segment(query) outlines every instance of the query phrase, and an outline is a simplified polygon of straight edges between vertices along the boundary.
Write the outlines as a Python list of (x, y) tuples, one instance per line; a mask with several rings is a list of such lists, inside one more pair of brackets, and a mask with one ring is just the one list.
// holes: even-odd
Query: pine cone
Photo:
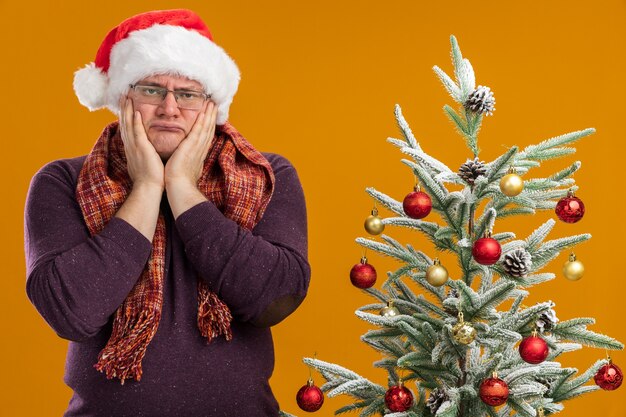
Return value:
[(487, 115), (491, 115), (495, 109), (495, 99), (489, 87), (481, 86), (479, 85), (469, 96), (464, 105), (465, 108), (475, 113), (483, 113)]
[(522, 248), (517, 249), (506, 254), (505, 254), (502, 262), (505, 270), (509, 275), (516, 277), (523, 277), (527, 275), (532, 265), (532, 261), (531, 256), (529, 252)]
[(432, 391), (426, 403), (430, 410), (432, 415), (435, 415), (440, 406), (446, 401), (450, 399), (449, 398), (445, 391), (439, 388)]
[(555, 310), (551, 309), (541, 314), (536, 322), (537, 327), (541, 333), (550, 332), (559, 320), (556, 315)]
[(473, 185), (476, 179), (480, 176), (485, 176), (487, 169), (485, 166), (483, 161), (479, 161), (476, 157), (474, 160), (468, 159), (459, 169), (459, 176), (466, 182), (471, 185)]
[(454, 316), (458, 316), (458, 311), (455, 305), (456, 302), (458, 302), (459, 294), (457, 290), (453, 288), (451, 288), (445, 298), (443, 302), (443, 306), (445, 311), (449, 314)]

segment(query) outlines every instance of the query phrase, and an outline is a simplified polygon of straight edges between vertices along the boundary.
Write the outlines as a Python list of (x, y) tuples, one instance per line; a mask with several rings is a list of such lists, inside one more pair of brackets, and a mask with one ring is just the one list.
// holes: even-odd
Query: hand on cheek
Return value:
[(134, 187), (144, 185), (155, 186), (163, 189), (165, 185), (164, 180), (164, 167), (162, 161), (151, 142), (148, 139), (140, 112), (134, 109), (133, 103), (131, 99), (123, 96), (120, 102), (120, 132), (124, 146), (127, 163), (128, 172)]
[(217, 112), (217, 106), (212, 102), (208, 102), (204, 108), (199, 112), (194, 124), (186, 138), (182, 140), (175, 151), (169, 159), (165, 167), (165, 177), (166, 187), (185, 185), (197, 187), (197, 183), (202, 173), (204, 163), (214, 136), (215, 132)]

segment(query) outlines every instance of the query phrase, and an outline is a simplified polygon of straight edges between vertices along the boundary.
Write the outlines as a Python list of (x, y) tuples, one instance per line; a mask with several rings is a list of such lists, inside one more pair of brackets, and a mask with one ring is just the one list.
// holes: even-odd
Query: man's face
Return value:
[[(198, 115), (201, 110), (180, 109), (173, 94), (169, 92), (160, 105), (141, 103), (137, 96), (131, 88), (128, 95), (133, 101), (134, 110), (139, 111), (142, 117), (143, 124), (148, 138), (163, 161), (167, 160), (174, 152), (183, 139), (188, 135)], [(166, 88), (170, 90), (186, 90), (203, 92), (202, 84), (184, 77), (173, 75), (153, 75), (145, 78), (137, 82), (138, 85), (156, 86)]]

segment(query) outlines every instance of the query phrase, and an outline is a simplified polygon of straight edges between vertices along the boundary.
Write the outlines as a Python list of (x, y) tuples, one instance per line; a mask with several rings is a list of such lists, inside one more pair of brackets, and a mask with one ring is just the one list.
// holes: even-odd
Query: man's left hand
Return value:
[(200, 112), (189, 134), (182, 141), (166, 163), (164, 172), (165, 180), (165, 187), (169, 204), (175, 219), (181, 214), (197, 204), (206, 201), (206, 197), (197, 189), (197, 183), (202, 173), (205, 160), (214, 137), (217, 117), (217, 107), (213, 102), (209, 102), (205, 109)]
[(213, 102), (209, 101), (207, 105), (199, 114), (190, 132), (181, 142), (175, 151), (168, 160), (165, 166), (165, 181), (166, 189), (173, 187), (192, 185), (193, 187), (197, 187), (197, 183), (201, 175), (206, 157), (215, 134), (217, 111), (217, 107)]

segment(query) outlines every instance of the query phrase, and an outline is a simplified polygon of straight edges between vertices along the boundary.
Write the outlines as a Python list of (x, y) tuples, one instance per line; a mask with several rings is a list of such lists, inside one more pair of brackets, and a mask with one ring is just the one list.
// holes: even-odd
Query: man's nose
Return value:
[(179, 113), (179, 108), (173, 92), (168, 91), (165, 97), (159, 106), (163, 114), (171, 115)]

